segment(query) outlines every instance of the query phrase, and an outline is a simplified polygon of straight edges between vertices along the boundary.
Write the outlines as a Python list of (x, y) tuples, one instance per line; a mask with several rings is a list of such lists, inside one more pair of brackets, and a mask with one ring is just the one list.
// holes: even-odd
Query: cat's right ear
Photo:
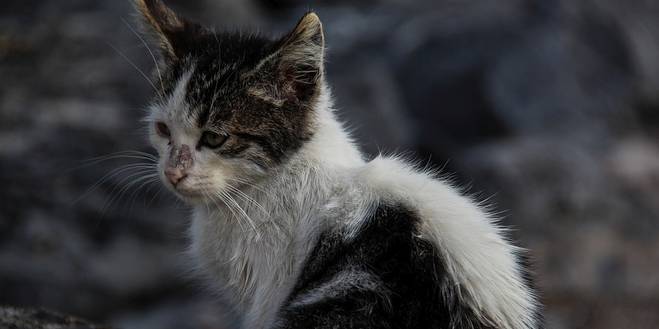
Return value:
[(160, 47), (160, 51), (165, 60), (170, 61), (175, 61), (184, 57), (190, 51), (192, 43), (196, 39), (195, 37), (203, 33), (203, 29), (200, 25), (188, 21), (178, 15), (160, 0), (134, 0), (135, 7), (141, 17), (143, 27), (149, 34), (155, 38)]

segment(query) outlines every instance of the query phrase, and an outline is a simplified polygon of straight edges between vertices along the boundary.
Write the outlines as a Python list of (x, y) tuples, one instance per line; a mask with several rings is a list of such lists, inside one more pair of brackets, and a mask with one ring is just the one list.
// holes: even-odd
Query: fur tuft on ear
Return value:
[(285, 37), (281, 49), (281, 64), (285, 67), (295, 68), (295, 80), (300, 83), (311, 84), (315, 84), (321, 76), (323, 72), (324, 46), (324, 36), (321, 22), (318, 16), (314, 12), (309, 12), (301, 18), (294, 30)]
[(180, 17), (160, 0), (134, 0), (135, 8), (141, 15), (143, 24), (155, 37), (160, 45), (162, 55), (167, 59), (173, 61), (182, 58), (188, 50), (188, 45), (194, 40), (196, 35), (202, 33), (203, 28), (199, 25), (188, 21)]

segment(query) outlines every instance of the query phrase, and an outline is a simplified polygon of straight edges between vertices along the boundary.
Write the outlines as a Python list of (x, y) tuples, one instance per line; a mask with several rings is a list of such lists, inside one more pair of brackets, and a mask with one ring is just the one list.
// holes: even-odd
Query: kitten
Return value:
[(276, 41), (258, 36), (215, 32), (180, 17), (158, 0), (136, 0), (137, 8), (160, 47), (162, 60), (156, 69), (157, 86), (162, 87), (149, 109), (150, 140), (160, 157), (159, 168), (165, 185), (193, 208), (190, 251), (198, 267), (235, 318), (235, 328), (479, 328), (524, 329), (539, 327), (538, 304), (531, 288), (526, 283), (517, 248), (510, 244), (489, 214), (450, 185), (395, 158), (381, 156), (367, 162), (335, 116), (323, 69), (324, 37), (318, 15), (308, 12), (291, 32)]

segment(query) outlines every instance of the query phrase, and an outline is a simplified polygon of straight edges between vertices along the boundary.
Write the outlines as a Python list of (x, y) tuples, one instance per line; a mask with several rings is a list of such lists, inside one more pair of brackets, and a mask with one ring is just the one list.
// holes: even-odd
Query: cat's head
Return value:
[(277, 40), (272, 40), (258, 36), (233, 33), (218, 33), (180, 17), (158, 0), (135, 0), (149, 34), (157, 40), (161, 61), (157, 67), (153, 81), (157, 91), (147, 119), (150, 131), (150, 140), (160, 156), (159, 170), (165, 184), (185, 200), (192, 202), (204, 201), (235, 187), (251, 183), (265, 176), (286, 162), (314, 133), (313, 113), (323, 89), (323, 70), (324, 40), (321, 23), (317, 15), (313, 13), (306, 14), (290, 33)]

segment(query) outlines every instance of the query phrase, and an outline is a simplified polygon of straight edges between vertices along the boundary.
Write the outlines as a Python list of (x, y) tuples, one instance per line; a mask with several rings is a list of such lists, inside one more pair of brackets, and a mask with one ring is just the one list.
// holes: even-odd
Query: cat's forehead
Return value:
[(151, 119), (155, 121), (163, 120), (176, 127), (188, 131), (192, 131), (205, 126), (211, 113), (228, 107), (224, 105), (228, 99), (236, 98), (235, 84), (222, 81), (222, 73), (216, 73), (212, 77), (206, 72), (197, 71), (196, 65), (192, 64), (175, 79), (171, 83), (170, 91), (161, 99), (162, 95), (157, 96), (158, 101), (151, 109)]
[(170, 120), (190, 126), (202, 127), (212, 120), (225, 119), (230, 116), (233, 109), (240, 108), (243, 92), (246, 87), (241, 80), (241, 75), (253, 69), (272, 50), (273, 42), (265, 38), (253, 35), (246, 36), (233, 34), (213, 34), (207, 37), (188, 57), (170, 67), (170, 81), (166, 100), (160, 109)]
[(187, 90), (193, 71), (193, 66), (191, 68), (177, 75), (176, 78), (171, 78), (167, 81), (167, 85), (165, 91), (156, 93), (155, 100), (149, 108), (150, 112), (148, 118), (151, 121), (166, 121), (171, 124), (185, 123), (183, 119), (187, 116), (189, 106), (186, 100)]
[(264, 37), (254, 34), (246, 35), (235, 33), (212, 33), (201, 39), (189, 53), (188, 57), (180, 63), (179, 71), (193, 71), (190, 80), (190, 85), (195, 88), (203, 88), (215, 83), (227, 83), (232, 81), (231, 77), (236, 78), (238, 73), (252, 68), (265, 57), (273, 51), (274, 42)]

